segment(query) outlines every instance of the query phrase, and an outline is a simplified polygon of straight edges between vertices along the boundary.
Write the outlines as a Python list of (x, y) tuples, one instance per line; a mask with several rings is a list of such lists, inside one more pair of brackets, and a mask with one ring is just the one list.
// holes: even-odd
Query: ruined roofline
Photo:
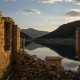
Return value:
[(3, 17), (1, 18), (5, 21), (3, 22), (13, 22), (14, 23), (13, 19), (9, 17)]
[(13, 25), (14, 29), (16, 26), (18, 29), (18, 25), (17, 24), (13, 24), (14, 26)]
[(16, 25), (14, 21), (11, 17), (4, 17), (1, 11), (0, 12), (0, 18), (3, 19), (4, 22), (11, 23), (15, 25)]

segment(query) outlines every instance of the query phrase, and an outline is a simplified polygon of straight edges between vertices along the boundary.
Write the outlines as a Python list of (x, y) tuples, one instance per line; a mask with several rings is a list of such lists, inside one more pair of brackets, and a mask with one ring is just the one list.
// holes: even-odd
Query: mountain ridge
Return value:
[(40, 37), (38, 38), (75, 38), (75, 33), (76, 27), (80, 27), (80, 20), (76, 21), (65, 24), (62, 25), (54, 31), (50, 32), (50, 33)]
[(22, 32), (28, 35), (32, 38), (33, 38), (33, 39), (44, 35), (50, 33), (47, 31), (41, 31), (31, 28), (27, 29), (21, 29), (21, 33)]
[(21, 38), (32, 39), (31, 37), (26, 34), (22, 32), (20, 32), (20, 36)]

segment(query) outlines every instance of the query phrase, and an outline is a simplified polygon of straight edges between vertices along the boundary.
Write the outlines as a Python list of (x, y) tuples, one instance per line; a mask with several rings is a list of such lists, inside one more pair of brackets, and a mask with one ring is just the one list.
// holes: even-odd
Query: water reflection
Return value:
[(27, 45), (26, 46), (25, 48), (29, 50), (34, 50), (35, 49), (45, 47), (39, 44), (37, 44), (33, 42)]
[(76, 71), (80, 64), (80, 62), (66, 58), (65, 57), (62, 61), (62, 65), (65, 69), (70, 70)]
[(60, 55), (63, 57), (65, 57), (73, 60), (77, 60), (76, 57), (75, 47), (74, 46), (66, 45), (57, 45), (49, 44), (51, 45), (47, 44), (49, 45), (45, 44), (43, 45), (55, 51)]
[(74, 46), (58, 46), (54, 45), (56, 46), (52, 45), (42, 45), (34, 43), (32, 43), (26, 46), (26, 48), (27, 52), (31, 55), (36, 55), (40, 58), (44, 60), (46, 56), (59, 56), (63, 57), (62, 64), (63, 67), (64, 65), (65, 69), (69, 69), (76, 70), (80, 64), (80, 62), (76, 61), (75, 62), (76, 58), (75, 59), (76, 54), (74, 48)]
[[(68, 59), (76, 60), (76, 56), (75, 47), (73, 46), (63, 45), (59, 45), (47, 44), (49, 45), (46, 44), (42, 45), (44, 44), (41, 45), (33, 42), (26, 46), (26, 49), (31, 50), (29, 51), (34, 50), (40, 52), (38, 50), (41, 50), (42, 54), (44, 50), (45, 47), (45, 49), (47, 52), (45, 53), (47, 53), (50, 52), (50, 53), (49, 54), (51, 53), (50, 51), (52, 51), (52, 53), (54, 52), (55, 52), (59, 55), (63, 57), (70, 58)], [(51, 50), (49, 51), (46, 50), (48, 50), (49, 49)], [(38, 49), (38, 48), (39, 48), (40, 49)], [(39, 53), (38, 52), (38, 54), (39, 54)]]

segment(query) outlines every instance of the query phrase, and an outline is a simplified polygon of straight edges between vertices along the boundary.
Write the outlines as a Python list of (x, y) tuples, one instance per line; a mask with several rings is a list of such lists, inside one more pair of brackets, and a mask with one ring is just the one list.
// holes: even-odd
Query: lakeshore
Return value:
[(41, 44), (47, 44), (60, 45), (75, 45), (75, 39), (73, 38), (51, 38), (49, 39), (43, 38), (39, 39), (35, 39), (34, 41)]
[(13, 79), (18, 80), (80, 80), (80, 73), (78, 72), (74, 72), (70, 70), (66, 70), (61, 66), (47, 64), (45, 60), (42, 60), (36, 56), (27, 54), (27, 52), (20, 52), (14, 55), (14, 60), (13, 65), (14, 71), (12, 75), (9, 80), (15, 80)]

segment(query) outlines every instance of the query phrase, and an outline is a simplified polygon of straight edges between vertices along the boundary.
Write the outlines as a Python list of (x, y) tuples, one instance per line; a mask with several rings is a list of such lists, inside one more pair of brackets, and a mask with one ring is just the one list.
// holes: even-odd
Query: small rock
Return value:
[(27, 78), (26, 77), (22, 77), (21, 80), (27, 80)]

